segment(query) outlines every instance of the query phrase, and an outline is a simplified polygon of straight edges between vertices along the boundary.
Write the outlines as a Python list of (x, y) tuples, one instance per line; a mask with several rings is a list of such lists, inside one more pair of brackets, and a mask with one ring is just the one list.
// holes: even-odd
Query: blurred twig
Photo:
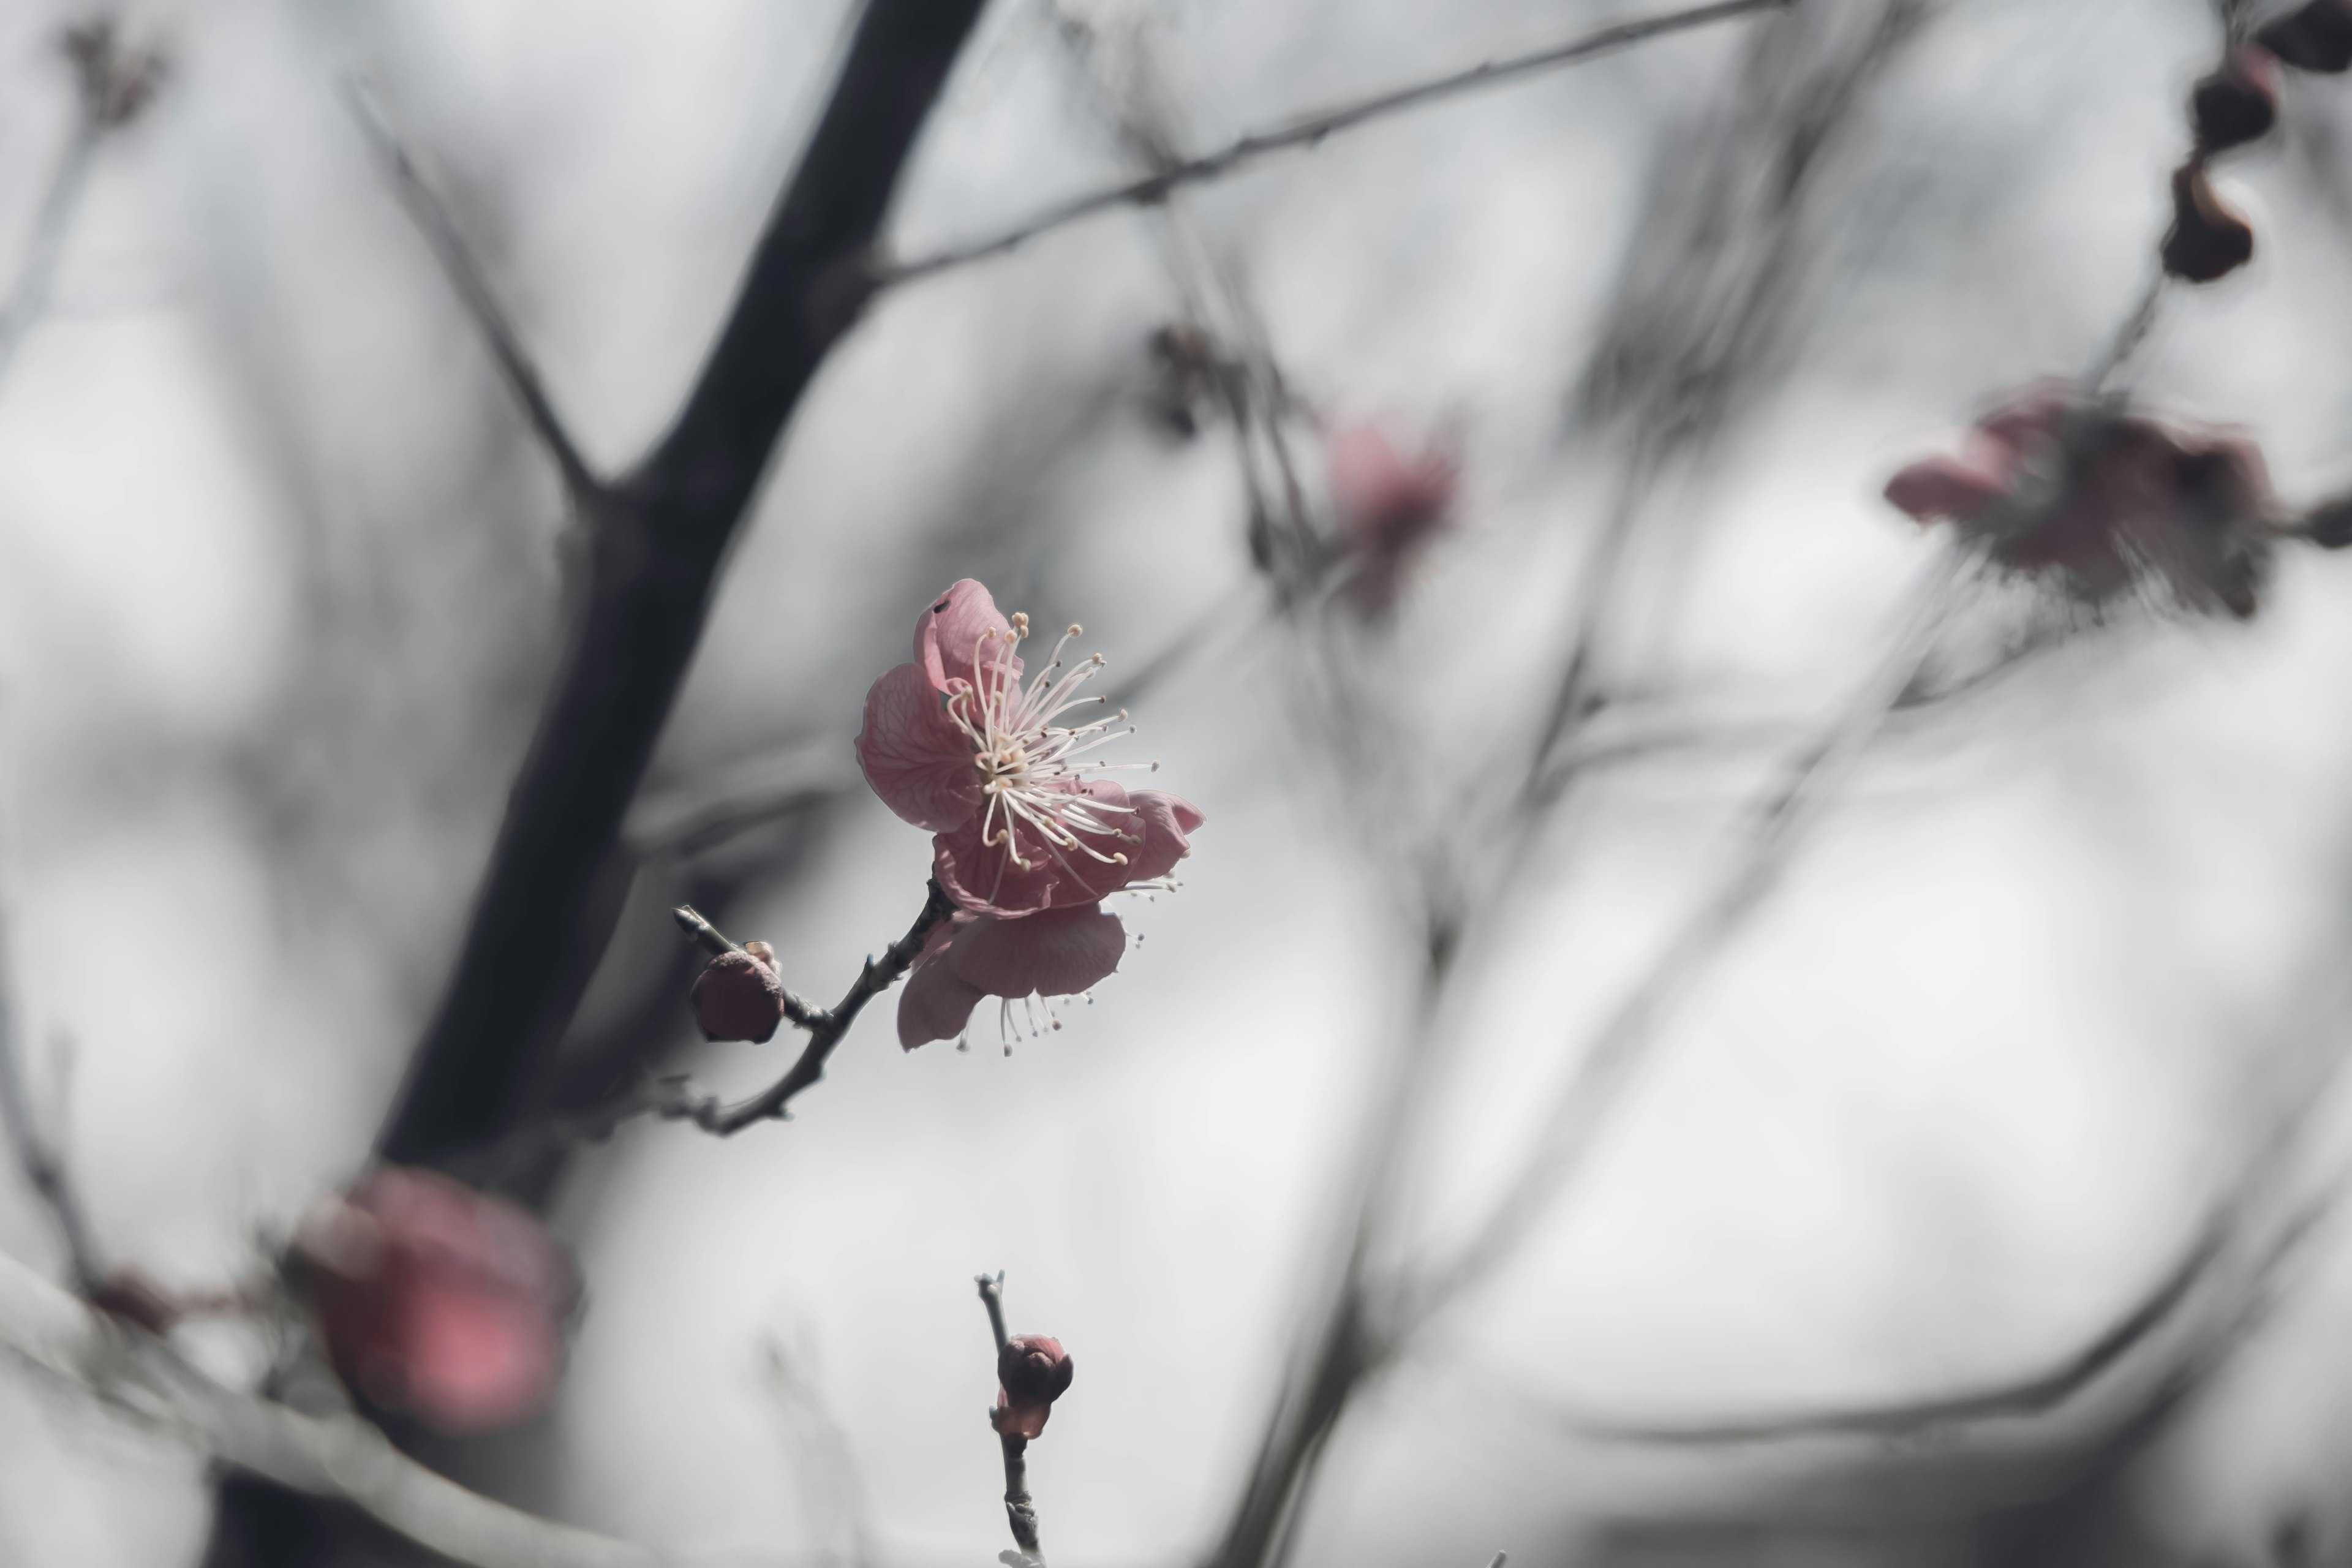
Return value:
[[(999, 1430), (1005, 1478), (1004, 1504), (1008, 1525), (1021, 1556), (1006, 1553), (1001, 1560), (1013, 1568), (1043, 1568), (1044, 1562), (1037, 1526), (1037, 1517), (1025, 1480), (1025, 1439), (1017, 1433)], [(975, 1277), (978, 1292), (988, 1316), (996, 1351), (1000, 1359), (1009, 1346), (1009, 1337), (1002, 1305), (1003, 1274), (999, 1273)]]
[[(0, 1121), (16, 1150), (17, 1163), (27, 1184), (51, 1215), (66, 1250), (69, 1276), (76, 1294), (87, 1298), (96, 1291), (105, 1277), (93, 1236), (58, 1140), (43, 1130), (31, 1100), (21, 1058), (21, 1028), (13, 985), (0, 973)], [(61, 1097), (57, 1114), (61, 1120), (65, 1110)], [(5, 930), (0, 930), (0, 942), (5, 942)]]
[(46, 189), (17, 276), (0, 308), (0, 376), (5, 376), (29, 330), (46, 310), (57, 264), (81, 199), (99, 146), (108, 133), (131, 121), (151, 99), (164, 72), (161, 55), (124, 47), (113, 20), (102, 17), (67, 31), (61, 47), (77, 70), (79, 93), (76, 121)]
[(1063, 202), (994, 235), (882, 268), (878, 279), (885, 285), (911, 280), (1012, 250), (1030, 239), (1087, 216), (1126, 205), (1156, 205), (1181, 186), (1223, 176), (1269, 153), (1318, 144), (1331, 134), (1394, 112), (1472, 90), (1609, 54), (1650, 38), (1790, 4), (1792, 0), (1716, 0), (1712, 4), (1614, 24), (1526, 55), (1493, 60), (1297, 118), (1277, 127), (1250, 133), (1213, 152), (1184, 159), (1144, 176)]
[(482, 334), (501, 375), (542, 446), (558, 468), (568, 496), (575, 506), (584, 509), (601, 488), (552, 405), (536, 366), (523, 348), (515, 329), (463, 240), (454, 218), (416, 166), (376, 97), (363, 81), (352, 77), (344, 82), (343, 97), (352, 117), (383, 166), (388, 179)]

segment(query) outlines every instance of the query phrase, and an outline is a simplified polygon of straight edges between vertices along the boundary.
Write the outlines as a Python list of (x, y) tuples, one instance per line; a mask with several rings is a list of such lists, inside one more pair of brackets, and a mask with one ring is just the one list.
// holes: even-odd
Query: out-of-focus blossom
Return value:
[(61, 45), (79, 70), (86, 113), (98, 123), (110, 127), (121, 126), (135, 118), (163, 83), (166, 69), (164, 58), (156, 52), (126, 47), (113, 20), (102, 17), (68, 29)]
[(999, 1353), (1000, 1390), (992, 1422), (1002, 1436), (1034, 1439), (1042, 1434), (1054, 1402), (1068, 1389), (1074, 1376), (1074, 1363), (1055, 1338), (1040, 1335), (1023, 1335), (1011, 1338)]
[(409, 1414), (440, 1431), (461, 1435), (509, 1426), (541, 1408), (562, 1374), (565, 1323), (577, 1301), (577, 1278), (567, 1255), (529, 1212), (428, 1171), (383, 1166), (306, 1220), (296, 1247), (312, 1269), (318, 1321), (331, 1359), (346, 1384), (381, 1408)]
[(765, 1042), (774, 1036), (784, 1016), (784, 989), (769, 944), (754, 941), (735, 951), (717, 955), (696, 980), (688, 999), (699, 1026), (707, 1039)]
[(2160, 258), (2167, 274), (2200, 285), (2216, 280), (2251, 260), (2255, 241), (2252, 226), (2222, 202), (2211, 185), (2203, 158), (2198, 156), (2176, 170), (2172, 178), (2174, 221), (2160, 245)]
[(2277, 102), (2272, 57), (2266, 49), (2241, 46), (2229, 51), (2220, 69), (2196, 82), (2190, 96), (2190, 119), (2200, 153), (2217, 153), (2257, 140), (2270, 132), (2275, 123)]
[(1127, 727), (1126, 716), (1071, 723), (1106, 700), (1079, 694), (1102, 664), (1097, 655), (1065, 672), (1061, 653), (1080, 628), (1070, 626), (1035, 678), (1026, 682), (1018, 647), (1029, 631), (1026, 615), (1001, 616), (983, 584), (966, 578), (940, 596), (918, 619), (912, 661), (887, 672), (869, 689), (856, 752), (876, 795), (903, 819), (934, 833), (934, 878), (961, 910), (958, 920), (934, 930), (901, 998), (899, 1029), (905, 1046), (957, 1036), (982, 995), (1070, 994), (1112, 973), (1125, 942), (1120, 923), (1097, 907), (1105, 896), (1135, 886), (1164, 886), (1204, 818), (1190, 803), (1160, 791), (1125, 788), (1102, 774), (1122, 766), (1092, 761), (1087, 753)]
[(1328, 480), (1349, 574), (1341, 592), (1360, 608), (1380, 612), (1394, 604), (1405, 570), (1423, 547), (1449, 525), (1459, 477), (1459, 458), (1439, 443), (1408, 450), (1376, 423), (1344, 426), (1330, 437), (1327, 447)]
[(2261, 453), (2250, 441), (2229, 437), (2193, 435), (2051, 385), (2029, 390), (1987, 415), (1970, 432), (1963, 456), (1928, 458), (1901, 469), (1885, 488), (1887, 500), (1921, 521), (1947, 521), (1984, 542), (1992, 559), (2013, 571), (2054, 579), (2076, 597), (2105, 602), (2143, 578), (2159, 580), (2185, 607), (2252, 616), (2278, 522)]
[(2352, 67), (2352, 6), (2344, 0), (2311, 0), (2301, 8), (2267, 24), (2254, 33), (2254, 41), (2287, 65), (2301, 70), (2327, 74), (2340, 73)]

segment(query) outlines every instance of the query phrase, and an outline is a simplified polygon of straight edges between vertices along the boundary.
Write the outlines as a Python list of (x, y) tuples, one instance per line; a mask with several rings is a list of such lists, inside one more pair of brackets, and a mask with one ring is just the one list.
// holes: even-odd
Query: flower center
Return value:
[(950, 699), (948, 711), (971, 742), (983, 795), (982, 842), (1003, 847), (1011, 862), (1024, 871), (1035, 869), (1034, 846), (1075, 874), (1074, 855), (1105, 865), (1125, 865), (1127, 855), (1087, 840), (1122, 837), (1120, 818), (1133, 815), (1133, 808), (1102, 802), (1083, 791), (1087, 779), (1108, 772), (1158, 764), (1120, 764), (1080, 758), (1117, 734), (1134, 732), (1125, 709), (1109, 718), (1078, 725), (1059, 722), (1075, 710), (1107, 704), (1108, 697), (1078, 695), (1079, 689), (1104, 667), (1101, 656), (1093, 654), (1065, 672), (1062, 651), (1083, 629), (1073, 624), (1057, 642), (1046, 665), (1024, 687), (1013, 673), (1012, 661), (1018, 645), (1028, 634), (1028, 616), (1015, 613), (1009, 633), (991, 630), (976, 640), (973, 655), (974, 687)]

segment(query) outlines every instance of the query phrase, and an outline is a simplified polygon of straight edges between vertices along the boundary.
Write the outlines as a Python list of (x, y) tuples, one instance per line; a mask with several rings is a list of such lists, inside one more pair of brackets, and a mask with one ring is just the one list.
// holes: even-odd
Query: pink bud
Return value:
[(2200, 153), (2215, 153), (2260, 139), (2273, 127), (2277, 103), (2269, 52), (2257, 47), (2243, 47), (2231, 50), (2220, 69), (2197, 82), (2190, 97), (2190, 116)]
[(577, 1300), (577, 1278), (566, 1253), (529, 1212), (428, 1171), (383, 1166), (307, 1219), (295, 1245), (314, 1270), (314, 1296), (321, 1335), (332, 1363), (349, 1386), (380, 1407), (410, 1414), (440, 1431), (459, 1435), (511, 1425), (542, 1406), (562, 1373), (564, 1324)]
[(2165, 271), (2186, 281), (2201, 284), (2216, 280), (2251, 259), (2255, 237), (2250, 226), (2221, 202), (2210, 183), (2202, 159), (2193, 159), (2176, 171), (2173, 178), (2174, 224), (2163, 241), (2160, 253)]
[(784, 1015), (784, 989), (774, 966), (772, 951), (765, 942), (754, 942), (715, 957), (698, 978), (688, 998), (698, 1024), (707, 1039), (764, 1042), (773, 1037)]

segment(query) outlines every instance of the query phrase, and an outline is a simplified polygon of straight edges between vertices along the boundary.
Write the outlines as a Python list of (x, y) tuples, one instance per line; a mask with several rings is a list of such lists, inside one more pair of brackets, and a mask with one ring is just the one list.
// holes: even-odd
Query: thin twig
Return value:
[[(14, 986), (0, 977), (0, 1121), (16, 1150), (17, 1163), (26, 1183), (50, 1214), (66, 1250), (68, 1271), (76, 1293), (88, 1298), (106, 1278), (90, 1227), (59, 1143), (40, 1127), (22, 1067), (21, 1029)], [(5, 942), (5, 929), (0, 929), (0, 942)]]
[(95, 153), (109, 126), (85, 106), (77, 121), (43, 197), (28, 247), (15, 284), (0, 311), (0, 377), (5, 375), (32, 325), (44, 312), (63, 243), (87, 185)]
[(1216, 151), (1178, 162), (1141, 177), (1069, 199), (998, 234), (880, 268), (878, 281), (884, 286), (919, 279), (1014, 249), (1030, 239), (1085, 217), (1126, 205), (1155, 205), (1180, 186), (1218, 178), (1272, 153), (1315, 145), (1336, 132), (1456, 94), (1604, 56), (1647, 39), (1791, 4), (1791, 0), (1716, 0), (1710, 4), (1609, 26), (1531, 53), (1487, 62), (1306, 115), (1265, 131), (1252, 132)]
[[(1005, 1477), (1004, 1504), (1008, 1526), (1023, 1558), (1005, 1553), (1000, 1560), (1019, 1568), (1031, 1564), (1044, 1568), (1036, 1513), (1025, 1482), (1025, 1438), (1016, 1433), (999, 1430)], [(993, 1275), (975, 1276), (978, 1293), (987, 1311), (999, 1360), (1010, 1344), (1002, 1302), (1003, 1274), (1000, 1271)]]
[(380, 103), (361, 79), (353, 76), (343, 82), (343, 97), (352, 118), (381, 163), (394, 190), (483, 336), (501, 375), (535, 434), (558, 468), (570, 499), (583, 507), (602, 489), (545, 391), (544, 383), (504, 310), (462, 238), (452, 216), (417, 168)]

